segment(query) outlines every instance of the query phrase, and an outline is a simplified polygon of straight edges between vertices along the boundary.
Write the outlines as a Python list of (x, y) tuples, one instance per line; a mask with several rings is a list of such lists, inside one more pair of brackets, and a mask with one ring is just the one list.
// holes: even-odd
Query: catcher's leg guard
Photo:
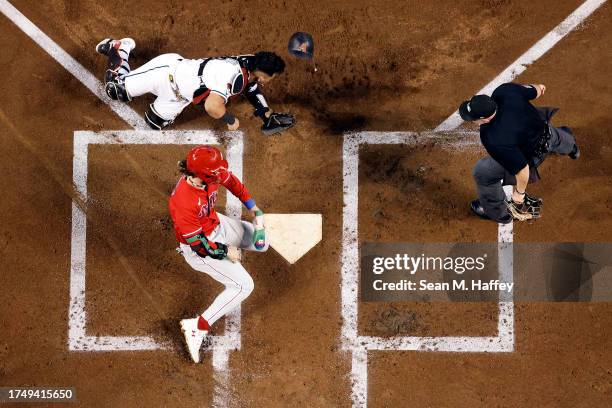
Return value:
[(116, 77), (122, 78), (130, 72), (130, 67), (128, 62), (129, 54), (132, 48), (133, 48), (132, 44), (127, 44), (123, 45), (121, 41), (116, 42), (109, 48), (107, 56), (108, 56), (108, 71), (112, 71)]
[(145, 114), (145, 120), (150, 127), (155, 130), (161, 130), (166, 127), (173, 123), (173, 120), (168, 120), (164, 119), (159, 115), (155, 109), (153, 104), (150, 104), (149, 108)]
[(119, 41), (114, 41), (110, 40), (106, 43), (102, 42), (96, 48), (97, 51), (108, 56), (108, 67), (105, 76), (105, 90), (108, 96), (112, 99), (127, 102), (132, 100), (124, 85), (123, 80), (124, 76), (130, 72), (130, 67), (128, 61), (130, 51), (135, 47), (134, 41), (130, 39), (124, 39)]
[[(125, 87), (123, 81), (115, 77), (113, 77), (111, 72), (107, 70), (107, 78), (104, 79), (109, 79), (111, 80), (106, 80), (105, 89), (106, 94), (113, 100), (118, 100), (123, 102), (127, 102), (131, 101), (131, 98)], [(108, 77), (110, 73), (110, 78)]]

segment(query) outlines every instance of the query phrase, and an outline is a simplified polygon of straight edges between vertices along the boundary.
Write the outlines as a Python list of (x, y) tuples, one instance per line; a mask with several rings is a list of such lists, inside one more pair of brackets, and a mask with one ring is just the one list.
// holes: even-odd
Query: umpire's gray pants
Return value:
[[(503, 185), (516, 185), (516, 177), (505, 170), (499, 163), (489, 156), (479, 160), (473, 170), (473, 176), (477, 186), (478, 196), (485, 213), (489, 217), (493, 220), (499, 220), (505, 216), (508, 212), (505, 202), (505, 194), (503, 190)], [(550, 125), (550, 131), (551, 135), (548, 146), (549, 151), (544, 158), (550, 153), (554, 153), (562, 155), (568, 155), (573, 149), (576, 142), (574, 137), (569, 128), (565, 127), (556, 128)], [(539, 166), (543, 161), (543, 158), (537, 165)]]

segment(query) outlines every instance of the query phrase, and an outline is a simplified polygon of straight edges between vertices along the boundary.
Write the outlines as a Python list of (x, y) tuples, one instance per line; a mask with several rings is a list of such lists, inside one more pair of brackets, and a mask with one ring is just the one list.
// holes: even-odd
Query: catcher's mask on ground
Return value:
[(221, 182), (227, 178), (228, 170), (228, 163), (223, 157), (222, 153), (215, 147), (211, 146), (203, 145), (191, 149), (187, 155), (187, 170), (208, 184)]

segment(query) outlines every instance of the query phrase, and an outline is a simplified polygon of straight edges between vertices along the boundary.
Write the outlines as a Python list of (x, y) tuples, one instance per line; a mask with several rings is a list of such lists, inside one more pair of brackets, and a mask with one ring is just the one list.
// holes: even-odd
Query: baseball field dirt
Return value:
[[(321, 213), (324, 239), (293, 266), (272, 250), (264, 254), (246, 254), (243, 263), (255, 281), (255, 291), (242, 305), (241, 348), (230, 352), (227, 382), (217, 384), (210, 353), (203, 353), (203, 364), (193, 365), (185, 351), (177, 321), (201, 312), (222, 288), (210, 278), (191, 269), (178, 253), (166, 201), (179, 176), (175, 164), (187, 154), (188, 146), (135, 145), (91, 146), (88, 153), (86, 333), (93, 336), (150, 336), (168, 349), (144, 351), (71, 351), (68, 345), (72, 207), (77, 196), (73, 180), (74, 131), (128, 130), (132, 128), (4, 15), (0, 17), (0, 47), (3, 53), (0, 122), (0, 387), (73, 387), (80, 407), (174, 407), (224, 405), (235, 407), (344, 407), (352, 405), (351, 353), (342, 348), (341, 267), (343, 221), (343, 140), (345, 133), (361, 131), (425, 131), (433, 128), (581, 5), (581, 1), (474, 0), (432, 1), (297, 0), (157, 1), (102, 2), (91, 0), (11, 0), (12, 5), (101, 81), (107, 63), (93, 48), (103, 37), (133, 37), (138, 44), (129, 61), (133, 68), (160, 54), (174, 51), (188, 58), (272, 51), (286, 59), (286, 71), (263, 89), (273, 109), (295, 114), (299, 123), (291, 130), (271, 137), (263, 136), (246, 100), (229, 104), (240, 121), (244, 137), (243, 180), (263, 210), (270, 213)], [(463, 353), (404, 351), (369, 351), (367, 370), (367, 405), (378, 407), (612, 407), (612, 303), (515, 302), (513, 352)], [(514, 242), (612, 242), (612, 114), (611, 4), (605, 3), (515, 80), (520, 83), (545, 83), (548, 91), (536, 104), (562, 108), (553, 123), (571, 125), (583, 153), (578, 161), (553, 156), (541, 168), (542, 179), (529, 190), (546, 201), (542, 218), (532, 223), (514, 223)], [(474, 135), (467, 144), (429, 140), (413, 145), (364, 145), (359, 152), (359, 242), (496, 242), (497, 224), (473, 217), (467, 206), (476, 194), (471, 172), (475, 162), (486, 154)], [(499, 310), (496, 303), (359, 303), (358, 333), (370, 336), (495, 336)], [(289, 57), (285, 43), (294, 31), (310, 32), (315, 39), (316, 73), (309, 62)], [(211, 129), (221, 135), (226, 126), (191, 106), (172, 124), (175, 130)], [(129, 103), (141, 116), (152, 99), (151, 94)], [(222, 320), (213, 327), (213, 334), (225, 333)]]

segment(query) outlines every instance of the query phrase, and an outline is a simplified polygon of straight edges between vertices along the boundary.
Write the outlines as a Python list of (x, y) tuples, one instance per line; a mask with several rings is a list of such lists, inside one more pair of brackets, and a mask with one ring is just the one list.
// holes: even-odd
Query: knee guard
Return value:
[(132, 100), (128, 93), (123, 83), (119, 82), (106, 82), (105, 89), (106, 93), (110, 98), (114, 100), (118, 100), (124, 102), (128, 102)]
[(107, 70), (105, 76), (105, 91), (108, 96), (114, 100), (118, 100), (123, 102), (127, 102), (131, 101), (131, 98), (125, 87), (125, 86), (122, 80), (118, 78), (116, 73), (110, 70)]
[(167, 120), (162, 118), (155, 110), (153, 104), (150, 104), (149, 108), (145, 114), (145, 120), (150, 127), (155, 130), (161, 130), (166, 127), (173, 123), (173, 120)]

